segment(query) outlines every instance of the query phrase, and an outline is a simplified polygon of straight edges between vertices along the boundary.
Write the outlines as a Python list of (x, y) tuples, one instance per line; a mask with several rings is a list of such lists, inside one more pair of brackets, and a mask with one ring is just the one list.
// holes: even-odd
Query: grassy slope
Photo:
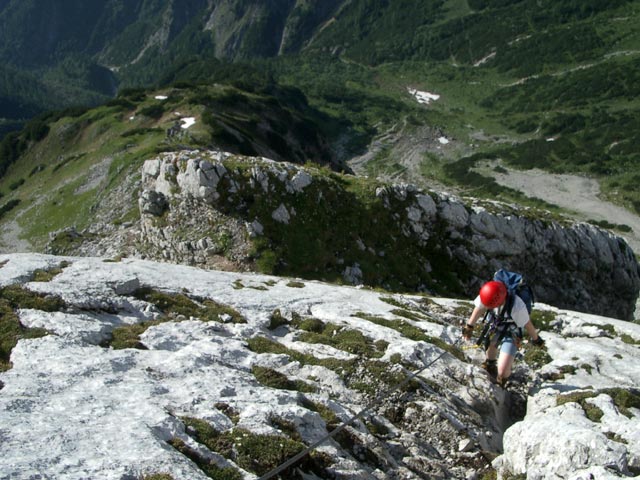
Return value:
[[(432, 25), (416, 28), (413, 50), (400, 41), (395, 50), (389, 48), (398, 32), (383, 22), (369, 24), (357, 20), (358, 9), (331, 25), (340, 35), (321, 38), (303, 68), (282, 68), (277, 77), (303, 87), (318, 107), (334, 113), (339, 112), (365, 125), (376, 125), (377, 134), (405, 119), (410, 126), (435, 125), (463, 144), (448, 158), (441, 155), (427, 156), (422, 171), (425, 176), (470, 188), (474, 195), (496, 195), (521, 201), (521, 197), (486, 180), (490, 187), (478, 189), (466, 173), (479, 160), (496, 157), (515, 168), (543, 168), (556, 172), (579, 173), (601, 179), (605, 197), (640, 213), (640, 192), (635, 188), (640, 172), (640, 164), (637, 160), (640, 115), (639, 110), (640, 33), (635, 26), (640, 15), (640, 3), (619, 1), (606, 5), (590, 2), (545, 4), (545, 11), (537, 12), (530, 1), (499, 2), (505, 7), (482, 10), (461, 20), (471, 2), (449, 1), (442, 4)], [(419, 109), (406, 93), (407, 86), (441, 94), (440, 101)], [(321, 47), (329, 47), (332, 43), (346, 45), (338, 63), (321, 57)], [(392, 149), (377, 161), (395, 169)], [(376, 108), (378, 98), (390, 98), (387, 108)], [(371, 31), (386, 41), (365, 42)], [(346, 29), (339, 31), (341, 22), (352, 27), (353, 35)], [(494, 56), (478, 66), (473, 65), (493, 52)], [(343, 103), (335, 93), (338, 88), (344, 89)], [(392, 5), (387, 7), (387, 15), (396, 15)], [(407, 59), (402, 61), (395, 59), (403, 52)], [(457, 167), (449, 165), (454, 160), (461, 162)]]
[[(322, 133), (325, 128), (332, 129), (330, 120), (306, 105), (295, 90), (248, 91), (227, 85), (203, 85), (180, 88), (168, 88), (158, 91), (126, 91), (116, 100), (97, 108), (63, 112), (33, 121), (19, 136), (5, 139), (0, 146), (4, 152), (10, 152), (13, 145), (20, 153), (12, 163), (3, 158), (2, 167), (6, 172), (0, 179), (0, 219), (6, 223), (16, 219), (23, 230), (24, 238), (29, 239), (38, 250), (44, 248), (49, 232), (72, 226), (81, 229), (99, 221), (120, 223), (137, 217), (137, 196), (132, 185), (139, 177), (142, 163), (159, 152), (184, 148), (218, 148), (242, 154), (259, 155), (301, 163), (309, 161), (340, 168), (337, 164), (332, 164)], [(174, 137), (168, 138), (166, 132), (180, 117), (195, 117), (196, 124)], [(117, 210), (106, 200), (125, 184), (132, 197), (127, 201), (119, 201)], [(156, 99), (157, 94), (168, 96), (166, 100)]]
[[(606, 197), (640, 212), (638, 145), (638, 70), (640, 60), (639, 3), (618, 0), (607, 5), (582, 1), (577, 9), (566, 8), (576, 2), (546, 3), (540, 9), (530, 0), (496, 2), (491, 9), (479, 0), (450, 0), (432, 4), (427, 20), (402, 14), (402, 4), (356, 1), (343, 9), (302, 54), (253, 62), (249, 65), (230, 65), (204, 59), (188, 64), (180, 63), (163, 77), (169, 82), (221, 81), (252, 89), (258, 98), (274, 81), (299, 88), (306, 94), (311, 108), (321, 112), (299, 131), (305, 136), (314, 128), (333, 141), (332, 149), (346, 156), (358, 153), (375, 137), (387, 131), (411, 135), (426, 127), (437, 127), (455, 141), (455, 148), (426, 154), (420, 172), (425, 178), (457, 186), (473, 195), (525, 202), (527, 198), (490, 180), (468, 172), (485, 158), (497, 158), (516, 168), (542, 167), (557, 172), (578, 172), (601, 179)], [(134, 121), (127, 120), (133, 112), (158, 103), (148, 98), (129, 107), (105, 106), (81, 115), (57, 119), (47, 137), (24, 155), (0, 181), (0, 208), (17, 198), (23, 202), (2, 220), (20, 219), (41, 246), (47, 231), (73, 224), (81, 227), (92, 221), (90, 208), (99, 201), (98, 189), (78, 194), (92, 167), (112, 157), (107, 181), (99, 187), (108, 190), (128, 175), (136, 175), (140, 162), (160, 148), (173, 148), (163, 143), (165, 129), (172, 123), (170, 110), (158, 119), (137, 115)], [(252, 94), (243, 94), (245, 109), (235, 108), (226, 101), (199, 101), (194, 116), (209, 108), (208, 128), (181, 143), (204, 145), (214, 136), (219, 144), (252, 155), (251, 146), (236, 140), (221, 125), (230, 125), (247, 136), (255, 135), (255, 125), (267, 116), (264, 104), (252, 102)], [(369, 172), (403, 172), (391, 143), (370, 162)], [(426, 107), (419, 105), (407, 92), (407, 87), (438, 93), (442, 98)], [(289, 112), (309, 109), (298, 98), (287, 106)], [(363, 12), (374, 4), (383, 13), (362, 19)], [(273, 149), (278, 143), (285, 156), (288, 144), (263, 138)], [(495, 55), (479, 66), (473, 64), (495, 50)], [(187, 104), (179, 102), (167, 108), (183, 110)], [(81, 198), (84, 210), (70, 205)], [(418, 1), (412, 11), (425, 13)], [(119, 216), (126, 219), (134, 213), (122, 211)], [(138, 127), (136, 135), (120, 136)], [(276, 95), (274, 105), (284, 101)], [(405, 32), (413, 32), (409, 43)]]

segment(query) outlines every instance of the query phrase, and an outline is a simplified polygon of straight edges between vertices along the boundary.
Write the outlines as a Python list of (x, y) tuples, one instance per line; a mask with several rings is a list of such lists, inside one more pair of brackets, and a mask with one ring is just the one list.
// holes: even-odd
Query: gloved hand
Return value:
[(464, 340), (470, 340), (474, 329), (475, 328), (471, 325), (466, 324), (462, 329), (462, 336)]
[(538, 347), (543, 347), (545, 346), (545, 342), (538, 334), (538, 336), (535, 340), (531, 340), (532, 344)]

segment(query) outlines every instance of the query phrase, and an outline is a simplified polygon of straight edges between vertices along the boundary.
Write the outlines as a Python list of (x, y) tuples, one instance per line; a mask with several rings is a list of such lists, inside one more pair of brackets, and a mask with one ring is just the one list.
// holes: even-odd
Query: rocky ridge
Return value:
[[(370, 216), (369, 228), (345, 225), (333, 193), (336, 189), (347, 190), (332, 176), (313, 168), (273, 162), (263, 158), (233, 156), (222, 152), (185, 151), (164, 154), (143, 164), (140, 201), (142, 250), (147, 257), (203, 266), (216, 266), (216, 259), (224, 258), (230, 268), (251, 269), (259, 257), (250, 242), (260, 237), (280, 254), (279, 263), (291, 262), (286, 250), (273, 247), (283, 243), (282, 237), (308, 227), (321, 209), (336, 209), (331, 227), (336, 238), (349, 235), (353, 248), (345, 247), (327, 262), (328, 269), (334, 268), (347, 282), (385, 285), (394, 282), (416, 290), (447, 290), (451, 293), (468, 295), (496, 270), (504, 266), (523, 272), (533, 285), (538, 299), (552, 305), (631, 320), (640, 287), (639, 267), (632, 251), (623, 239), (593, 225), (552, 218), (546, 213), (493, 202), (463, 199), (444, 193), (421, 190), (411, 185), (378, 185), (366, 200), (351, 197), (357, 214)], [(403, 279), (400, 267), (378, 276), (371, 269), (391, 256), (390, 251), (411, 255), (414, 268)], [(385, 227), (384, 240), (374, 236), (376, 228)], [(445, 287), (438, 279), (447, 276), (449, 282)]]
[[(547, 343), (545, 352), (525, 344), (524, 359), (518, 358), (513, 381), (506, 391), (492, 384), (479, 366), (480, 350), (460, 349), (458, 324), (470, 313), (470, 302), (416, 295), (394, 295), (364, 289), (289, 278), (210, 270), (138, 260), (16, 254), (0, 256), (0, 302), (22, 326), (22, 333), (0, 375), (0, 421), (3, 446), (0, 470), (11, 478), (32, 478), (35, 474), (67, 479), (92, 478), (120, 479), (162, 474), (176, 480), (209, 478), (222, 468), (229, 479), (256, 479), (296, 451), (326, 435), (333, 428), (376, 400), (374, 409), (318, 448), (313, 461), (300, 465), (300, 471), (320, 478), (361, 480), (476, 479), (496, 473), (500, 479), (526, 474), (528, 479), (619, 479), (640, 473), (640, 393), (637, 389), (640, 327), (632, 323), (538, 305), (536, 320)], [(390, 395), (387, 391), (411, 372), (433, 361), (407, 388)]]

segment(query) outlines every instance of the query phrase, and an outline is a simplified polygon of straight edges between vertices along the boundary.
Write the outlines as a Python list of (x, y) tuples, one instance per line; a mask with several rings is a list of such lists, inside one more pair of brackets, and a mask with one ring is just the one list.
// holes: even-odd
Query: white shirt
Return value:
[[(519, 296), (515, 294), (515, 298), (511, 314), (511, 316), (514, 322), (518, 327), (522, 328), (529, 322), (530, 318), (529, 313), (525, 304)], [(480, 295), (474, 301), (474, 305), (477, 307), (483, 307), (486, 311), (486, 307), (483, 306), (480, 300)], [(501, 306), (493, 310), (494, 314), (499, 315)]]

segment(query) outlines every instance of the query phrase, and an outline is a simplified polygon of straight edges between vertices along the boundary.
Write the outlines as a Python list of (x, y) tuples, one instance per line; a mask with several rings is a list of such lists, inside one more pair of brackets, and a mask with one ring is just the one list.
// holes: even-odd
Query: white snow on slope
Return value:
[(186, 129), (190, 128), (192, 126), (196, 123), (196, 121), (194, 117), (184, 117), (186, 118), (182, 118), (181, 121), (182, 123), (181, 128)]
[(428, 92), (420, 91), (416, 89), (408, 88), (409, 93), (416, 98), (417, 102), (423, 104), (429, 104), (433, 101), (439, 100), (440, 96), (441, 95)]
[[(286, 315), (293, 312), (364, 331), (368, 337), (389, 341), (385, 359), (396, 353), (413, 360), (419, 350), (428, 361), (441, 351), (428, 343), (410, 341), (395, 331), (353, 316), (356, 311), (392, 319), (394, 306), (380, 299), (384, 295), (369, 290), (305, 281), (303, 288), (293, 288), (287, 279), (260, 275), (199, 270), (195, 268), (127, 259), (115, 263), (93, 258), (67, 258), (71, 264), (49, 282), (28, 282), (34, 270), (57, 266), (63, 258), (32, 254), (0, 255), (0, 286), (24, 281), (30, 290), (58, 295), (76, 307), (73, 311), (49, 313), (33, 310), (19, 311), (23, 324), (47, 328), (53, 334), (37, 339), (19, 341), (12, 354), (13, 369), (0, 374), (3, 387), (0, 391), (0, 478), (118, 479), (156, 472), (170, 473), (175, 479), (206, 479), (193, 463), (165, 443), (176, 436), (195, 449), (201, 449), (184, 431), (180, 416), (203, 418), (222, 431), (234, 425), (215, 406), (216, 401), (230, 403), (240, 414), (239, 425), (257, 433), (276, 433), (268, 418), (274, 413), (294, 423), (307, 444), (327, 434), (322, 417), (298, 404), (298, 392), (266, 388), (257, 382), (250, 368), (257, 363), (287, 370), (288, 375), (319, 386), (321, 393), (308, 395), (316, 401), (328, 404), (344, 419), (363, 406), (359, 393), (346, 391), (335, 373), (322, 367), (301, 366), (281, 355), (257, 354), (246, 348), (246, 339), (266, 333), (270, 315), (277, 307)], [(567, 365), (578, 365), (576, 373), (554, 381), (542, 381), (532, 393), (527, 417), (505, 433), (505, 454), (496, 461), (517, 473), (527, 472), (530, 478), (571, 478), (578, 465), (588, 473), (600, 473), (605, 465), (640, 464), (640, 411), (634, 408), (631, 418), (617, 411), (606, 394), (594, 399), (606, 414), (600, 423), (590, 422), (575, 403), (555, 406), (557, 394), (581, 388), (637, 387), (640, 383), (640, 348), (605, 336), (611, 328), (640, 342), (640, 325), (572, 312), (556, 311), (562, 323), (562, 333), (544, 333), (553, 362), (542, 369), (551, 372)], [(248, 320), (246, 324), (206, 323), (194, 320), (158, 324), (141, 337), (148, 350), (115, 350), (98, 346), (115, 326), (156, 318), (158, 311), (129, 295), (141, 285), (208, 298), (235, 308)], [(490, 393), (492, 387), (477, 369), (445, 355), (425, 376), (445, 375), (463, 379)], [(459, 334), (459, 328), (421, 321), (425, 333), (452, 343)], [(335, 357), (339, 352), (327, 346), (293, 342), (288, 333), (279, 340), (292, 348), (308, 349), (313, 355)], [(331, 455), (336, 453), (336, 445), (329, 441), (319, 449)], [(350, 479), (373, 478), (370, 474), (353, 470)], [(337, 460), (346, 473), (352, 465), (348, 459)], [(607, 438), (606, 432), (617, 434), (626, 444)], [(553, 426), (555, 444), (543, 426)], [(456, 305), (454, 300), (434, 299), (443, 305)], [(584, 363), (594, 367), (590, 373), (578, 367)], [(622, 478), (610, 472), (596, 478)], [(229, 461), (215, 457), (220, 466)], [(473, 389), (466, 401), (473, 401)], [(339, 404), (329, 399), (339, 397)]]

